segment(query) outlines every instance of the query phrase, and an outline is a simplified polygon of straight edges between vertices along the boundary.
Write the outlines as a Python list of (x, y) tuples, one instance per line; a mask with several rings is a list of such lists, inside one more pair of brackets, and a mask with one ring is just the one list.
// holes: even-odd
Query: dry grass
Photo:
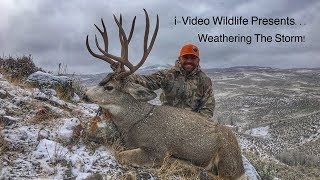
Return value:
[(126, 149), (124, 145), (123, 144), (119, 138), (118, 140), (117, 140), (110, 145), (110, 148), (116, 153), (118, 153), (125, 150)]
[(45, 145), (46, 149), (49, 159), (49, 165), (53, 167), (54, 168), (54, 172), (52, 173), (57, 174), (58, 172), (58, 167), (59, 165), (65, 167), (67, 167), (68, 163), (68, 160), (67, 162), (66, 158), (68, 155), (69, 151), (65, 152), (63, 152), (63, 147), (57, 145), (57, 144), (55, 145), (53, 154), (50, 154), (47, 148), (46, 143)]
[(15, 58), (11, 57), (0, 59), (0, 72), (5, 75), (5, 76), (8, 80), (12, 82), (19, 83), (19, 81), (23, 81), (26, 78), (31, 74), (42, 69), (36, 67), (34, 63), (31, 55), (28, 56), (24, 56)]
[(174, 159), (170, 157), (166, 157), (162, 165), (157, 171), (157, 175), (158, 175), (160, 179), (168, 179), (174, 177), (178, 177), (187, 180), (199, 179), (199, 168), (191, 164), (180, 160)]
[[(5, 152), (9, 150), (8, 147), (8, 143), (4, 138), (1, 133), (0, 136), (0, 160), (1, 158), (1, 157)], [(0, 133), (2, 131), (3, 127), (0, 126)]]
[(84, 129), (82, 124), (80, 122), (80, 124), (74, 127), (73, 130), (72, 134), (71, 139), (68, 145), (73, 146), (77, 144), (77, 142), (78, 144), (82, 136), (83, 130)]
[(219, 178), (206, 170), (204, 168), (193, 165), (191, 162), (186, 161), (170, 157), (167, 156), (164, 160), (161, 166), (161, 167), (156, 170), (156, 175), (161, 179), (172, 179), (193, 180), (201, 180), (199, 179), (206, 180), (208, 179), (213, 180), (219, 180)]
[(74, 90), (74, 94), (75, 92), (79, 97), (81, 99), (83, 98), (87, 90), (87, 88), (83, 85), (81, 84), (80, 80), (76, 79), (73, 79), (73, 83), (72, 86)]
[(14, 78), (7, 74), (4, 74), (4, 78), (13, 85), (16, 86), (20, 86), (25, 84), (23, 79), (19, 78)]
[(248, 152), (244, 152), (244, 154), (252, 163), (261, 177), (263, 179), (267, 180), (271, 180), (275, 178), (276, 177), (285, 180), (301, 179), (308, 180), (313, 180), (320, 179), (320, 168), (318, 167), (312, 168), (314, 167), (293, 166), (289, 166), (283, 163), (270, 159), (271, 160), (262, 159), (254, 154), (255, 153)]
[(47, 106), (43, 106), (39, 108), (31, 122), (34, 123), (38, 124), (42, 124), (48, 122), (50, 122), (52, 120), (60, 117), (60, 115), (52, 111), (52, 109)]
[(179, 180), (220, 180), (218, 177), (206, 171), (204, 168), (198, 167), (194, 165), (189, 162), (177, 159), (170, 157), (166, 157), (160, 167), (151, 167), (137, 168), (129, 166), (125, 166), (127, 167), (127, 171), (126, 172), (120, 179), (126, 180), (131, 179), (129, 180), (140, 179), (143, 177), (142, 179), (149, 179), (148, 176), (151, 177), (151, 176), (156, 178), (157, 179), (161, 179), (168, 180), (166, 179)]
[(62, 99), (62, 100), (69, 101), (73, 98), (74, 92), (74, 90), (72, 86), (72, 82), (65, 84), (58, 84), (53, 87), (53, 88), (56, 92), (58, 97)]

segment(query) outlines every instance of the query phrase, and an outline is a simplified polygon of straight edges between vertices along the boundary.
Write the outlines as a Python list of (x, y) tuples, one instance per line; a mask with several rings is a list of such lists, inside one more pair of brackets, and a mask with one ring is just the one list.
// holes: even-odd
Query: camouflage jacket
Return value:
[(176, 107), (183, 108), (197, 112), (209, 118), (213, 117), (213, 113), (215, 106), (215, 100), (213, 95), (213, 91), (211, 79), (203, 72), (201, 71), (200, 67), (195, 68), (191, 73), (187, 74), (185, 70), (181, 66), (178, 62), (176, 65), (170, 69), (161, 70), (153, 74), (149, 75), (131, 75), (132, 80), (136, 83), (140, 84), (147, 88), (151, 90), (156, 90), (160, 88), (163, 90), (160, 96), (160, 100), (163, 105), (168, 105)]

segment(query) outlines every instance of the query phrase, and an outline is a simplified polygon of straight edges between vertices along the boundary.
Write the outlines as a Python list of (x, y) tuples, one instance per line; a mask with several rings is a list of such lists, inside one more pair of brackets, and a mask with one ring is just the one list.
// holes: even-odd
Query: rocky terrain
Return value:
[[(216, 106), (214, 118), (223, 124), (231, 125), (237, 133), (244, 152), (254, 164), (264, 179), (272, 179), (275, 177), (282, 179), (320, 179), (320, 115), (320, 68), (298, 69), (279, 69), (264, 67), (258, 67), (251, 66), (247, 67), (238, 67), (215, 69), (203, 69), (211, 78), (213, 82), (216, 101)], [(155, 69), (145, 68), (149, 71), (140, 71), (141, 74), (148, 74), (154, 72), (160, 68), (152, 67)], [(95, 76), (87, 78), (93, 83), (97, 83), (101, 80)]]
[[(221, 123), (228, 124), (235, 126), (242, 144), (244, 152), (249, 152), (257, 155), (260, 162), (262, 157), (270, 158), (281, 167), (283, 162), (284, 170), (281, 170), (274, 167), (275, 172), (269, 173), (282, 179), (320, 179), (319, 173), (313, 172), (320, 172), (320, 111), (320, 69), (278, 69), (255, 67), (233, 67), (235, 68), (206, 70), (214, 83), (216, 102), (215, 118)], [(266, 168), (272, 163), (267, 160)]]
[[(229, 125), (236, 133), (242, 148), (243, 154), (247, 157), (257, 170), (262, 179), (320, 179), (320, 139), (320, 69), (287, 69), (289, 70), (256, 67), (236, 67), (224, 69), (209, 69), (205, 70), (212, 79), (214, 86), (214, 92), (216, 100), (215, 118), (221, 123)], [(93, 151), (74, 131), (80, 124), (85, 124), (96, 115), (97, 105), (84, 103), (75, 95), (71, 101), (66, 101), (58, 97), (54, 89), (39, 89), (8, 82), (4, 76), (0, 74), (0, 179), (85, 179), (89, 177), (96, 179), (102, 178), (107, 179), (118, 179), (131, 170), (118, 164), (111, 149), (106, 146), (96, 146)], [(73, 76), (84, 85), (88, 86), (97, 84), (106, 74), (97, 75), (81, 75)], [(135, 169), (141, 179), (158, 179), (149, 172), (145, 173), (140, 169)], [(146, 75), (160, 68), (155, 66), (138, 72)], [(245, 161), (247, 170), (254, 174), (254, 170), (249, 170), (250, 163)], [(149, 103), (160, 104), (158, 97)]]

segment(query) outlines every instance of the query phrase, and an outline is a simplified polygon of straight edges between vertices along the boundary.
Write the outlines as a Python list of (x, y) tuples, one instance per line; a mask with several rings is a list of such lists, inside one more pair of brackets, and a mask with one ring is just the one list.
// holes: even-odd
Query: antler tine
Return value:
[(90, 54), (95, 57), (105, 61), (112, 65), (113, 64), (115, 63), (113, 60), (103, 55), (100, 55), (93, 52), (90, 47), (88, 40), (88, 36), (87, 34), (86, 41), (86, 46)]
[(123, 50), (123, 55), (118, 59), (114, 59), (121, 63), (127, 66), (130, 70), (134, 68), (134, 67), (128, 60), (128, 40), (126, 35), (122, 26), (114, 14), (113, 17), (114, 15), (114, 19), (119, 29), (119, 35), (121, 32), (121, 36), (123, 41), (122, 45), (121, 49), (122, 47), (121, 53)]
[[(128, 38), (128, 45), (130, 43), (134, 30), (135, 25), (136, 15), (133, 19), (130, 32)], [(119, 30), (119, 38), (122, 45), (122, 43), (123, 39), (121, 35), (121, 33)], [(122, 15), (120, 14), (119, 22), (122, 27)]]
[[(124, 47), (123, 49), (124, 45), (123, 46), (124, 41), (123, 38), (119, 30), (119, 38), (121, 45), (121, 57), (125, 56), (124, 55)], [(119, 70), (118, 69), (119, 72), (124, 71), (125, 71), (125, 68), (123, 63), (120, 63), (120, 67), (118, 68)], [(122, 27), (122, 16), (120, 13), (119, 22)]]
[(144, 9), (143, 9), (145, 13), (146, 19), (145, 36), (144, 34), (144, 53), (146, 51), (147, 47), (149, 33), (150, 23), (148, 14), (146, 10)]
[(151, 49), (152, 49), (157, 35), (159, 27), (159, 17), (157, 14), (157, 21), (155, 30), (150, 43), (148, 49), (148, 55), (151, 51)]
[[(136, 17), (136, 15), (133, 19), (132, 23), (131, 28), (128, 39), (128, 44), (129, 46), (134, 30)], [(122, 46), (123, 42), (123, 36), (122, 38), (121, 34), (119, 30), (119, 38)], [(123, 58), (124, 54), (124, 48), (121, 48), (121, 55)], [(125, 71), (124, 64), (121, 64), (121, 67), (122, 71)], [(120, 24), (122, 27), (122, 16), (120, 13)], [(127, 56), (128, 58), (129, 56), (129, 51)]]
[[(103, 38), (104, 42), (105, 50), (103, 50), (101, 49), (97, 40), (96, 34), (95, 36), (95, 40), (97, 48), (98, 46), (99, 51), (103, 53), (104, 52), (108, 52), (108, 36), (105, 25), (104, 26), (104, 22), (102, 18), (101, 17), (101, 21), (103, 28), (103, 33), (100, 28), (95, 24), (94, 25), (96, 28), (100, 33)], [(107, 56), (106, 58), (108, 58)]]
[[(143, 55), (139, 63), (134, 67), (130, 61), (129, 63), (128, 56), (128, 45), (132, 38), (135, 24), (136, 16), (134, 18), (132, 22), (131, 28), (128, 39), (125, 32), (122, 26), (122, 16), (120, 13), (119, 21), (115, 15), (113, 15), (115, 21), (118, 27), (119, 31), (119, 38), (121, 45), (121, 56), (119, 57), (108, 53), (108, 36), (105, 25), (102, 18), (101, 20), (103, 28), (103, 32), (97, 25), (94, 24), (97, 29), (100, 33), (103, 38), (105, 47), (104, 50), (101, 48), (97, 39), (97, 37), (95, 34), (95, 41), (96, 45), (99, 50), (103, 55), (95, 54), (91, 49), (89, 43), (88, 36), (87, 34), (86, 40), (86, 44), (87, 48), (91, 55), (95, 57), (103, 60), (111, 64), (111, 68), (114, 70), (117, 75), (116, 78), (122, 78), (127, 76), (133, 73), (140, 68), (147, 58), (153, 46), (158, 32), (159, 26), (159, 18), (157, 14), (157, 19), (156, 26), (150, 43), (148, 46), (148, 41), (150, 25), (149, 17), (147, 11), (143, 9), (145, 13), (146, 19), (146, 23), (144, 39), (144, 50)], [(124, 66), (125, 66), (130, 69), (127, 72)]]
[[(123, 47), (123, 43), (124, 43), (123, 37), (119, 29), (119, 38), (121, 45), (121, 47)], [(120, 13), (119, 22), (122, 28), (122, 16)], [(121, 48), (121, 57), (123, 54), (123, 48)]]
[(95, 25), (95, 26), (98, 30), (103, 38), (105, 46), (105, 50), (107, 53), (108, 49), (108, 36), (105, 25), (102, 17), (101, 20), (101, 21), (103, 28), (104, 31), (103, 32), (98, 28), (99, 27)]
[[(95, 39), (96, 45), (99, 50), (99, 51), (103, 53), (103, 55), (100, 55), (93, 52), (90, 47), (88, 39), (88, 34), (86, 40), (86, 44), (87, 48), (91, 55), (95, 57), (105, 61), (112, 65), (111, 66), (115, 65), (116, 62), (114, 61), (121, 61), (121, 58), (108, 53), (108, 37), (105, 25), (104, 24), (103, 19), (101, 19), (102, 24), (103, 28), (103, 32), (96, 24), (94, 24), (97, 29), (100, 33), (103, 38), (105, 46), (105, 50), (102, 49), (99, 45), (96, 35), (95, 34)], [(118, 69), (117, 71), (119, 71)]]
[[(142, 58), (140, 62), (134, 67), (137, 69), (139, 69), (145, 61), (152, 49), (157, 35), (159, 27), (159, 17), (157, 14), (157, 20), (155, 29), (150, 43), (148, 47), (149, 48), (144, 49), (144, 53)], [(145, 42), (147, 43), (146, 40)]]
[(142, 57), (142, 58), (138, 64), (134, 67), (135, 71), (141, 67), (147, 58), (152, 49), (153, 46), (158, 32), (159, 26), (159, 17), (157, 14), (157, 20), (155, 29), (150, 43), (147, 49), (147, 42), (149, 30), (149, 19), (147, 11), (144, 9), (146, 16), (146, 28), (148, 28), (148, 32), (147, 30), (145, 31), (144, 48), (144, 53)]
[(146, 60), (148, 56), (151, 51), (153, 46), (158, 32), (159, 26), (159, 17), (157, 14), (157, 20), (155, 29), (150, 43), (148, 47), (147, 45), (148, 41), (149, 29), (150, 25), (149, 18), (147, 11), (144, 9), (143, 9), (145, 13), (146, 17), (146, 27), (144, 39), (144, 52), (142, 57), (139, 63), (131, 69), (132, 68), (129, 68), (130, 70), (131, 71), (123, 72), (118, 76), (118, 78), (122, 78), (128, 76), (132, 74), (140, 68)]
[(135, 24), (136, 16), (135, 16), (132, 22), (132, 24), (130, 32), (128, 39), (128, 43), (130, 43), (134, 30)]

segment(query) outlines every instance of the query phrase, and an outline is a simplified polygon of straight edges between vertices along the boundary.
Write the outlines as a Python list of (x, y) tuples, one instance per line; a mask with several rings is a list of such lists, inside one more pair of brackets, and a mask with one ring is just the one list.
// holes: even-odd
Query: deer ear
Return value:
[(129, 84), (131, 85), (127, 85), (126, 90), (126, 92), (133, 96), (136, 100), (144, 101), (148, 101), (153, 99), (157, 97), (157, 94), (154, 92), (138, 84), (132, 83)]

